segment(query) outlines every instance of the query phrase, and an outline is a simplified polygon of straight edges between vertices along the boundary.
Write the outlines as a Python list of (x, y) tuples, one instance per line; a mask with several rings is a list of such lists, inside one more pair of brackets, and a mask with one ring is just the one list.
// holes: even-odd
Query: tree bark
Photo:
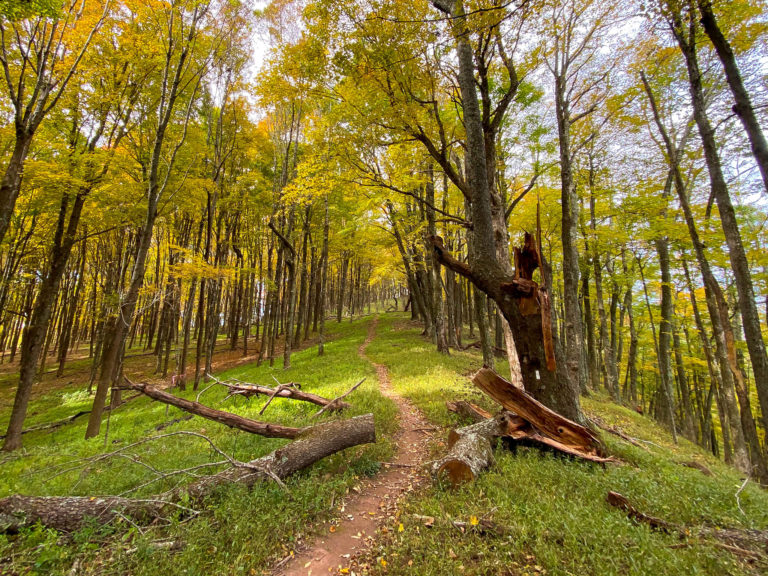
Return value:
[(223, 424), (229, 427), (238, 429), (270, 438), (286, 438), (291, 439), (296, 438), (303, 429), (290, 427), (248, 419), (238, 415), (210, 408), (202, 404), (184, 399), (142, 383), (131, 383), (126, 380), (125, 387), (140, 392), (157, 401), (174, 406), (188, 412)]
[[(476, 89), (474, 56), (462, 2), (447, 0), (433, 0), (433, 4), (450, 17), (458, 58), (458, 78), (463, 108), (463, 118), (466, 135), (466, 161), (468, 182), (462, 189), (469, 196), (472, 227), (472, 241), (470, 247), (470, 266), (458, 261), (446, 252), (440, 238), (433, 239), (433, 247), (440, 262), (469, 279), (496, 302), (512, 330), (521, 367), (522, 378), (525, 389), (554, 409), (571, 418), (583, 420), (578, 395), (578, 379), (575, 385), (560, 363), (554, 363), (557, 350), (551, 338), (552, 332), (549, 296), (551, 276), (546, 265), (536, 247), (538, 265), (542, 267), (542, 278), (546, 279), (543, 286), (536, 286), (535, 294), (530, 278), (514, 278), (508, 272), (510, 262), (499, 263), (498, 251), (506, 240), (506, 226), (503, 206), (492, 206), (485, 135), (490, 134), (501, 117), (496, 115), (484, 134), (484, 125)], [(520, 301), (515, 295), (528, 297), (528, 306), (521, 310)], [(532, 274), (534, 269), (530, 266), (525, 272)], [(432, 156), (444, 161), (439, 153)], [(550, 355), (547, 343), (553, 348)]]

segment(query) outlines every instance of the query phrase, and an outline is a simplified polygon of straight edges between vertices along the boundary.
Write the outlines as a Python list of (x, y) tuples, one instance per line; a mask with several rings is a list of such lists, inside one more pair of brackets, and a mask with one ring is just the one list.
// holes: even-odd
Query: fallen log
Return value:
[(528, 422), (544, 436), (581, 453), (599, 456), (597, 452), (600, 445), (598, 439), (586, 428), (564, 417), (543, 405), (525, 392), (517, 388), (493, 371), (487, 368), (483, 368), (475, 374), (472, 381), (479, 388), (506, 409), (516, 414)]
[(288, 427), (283, 425), (252, 420), (235, 414), (211, 408), (200, 403), (181, 398), (150, 386), (144, 383), (134, 383), (124, 377), (127, 388), (138, 391), (157, 401), (177, 407), (185, 411), (220, 423), (232, 428), (236, 428), (259, 435), (272, 438), (279, 438), (294, 439), (302, 432), (301, 428)]
[[(0, 499), (0, 532), (16, 532), (21, 528), (40, 523), (47, 527), (67, 532), (74, 531), (82, 527), (88, 518), (94, 518), (103, 524), (122, 517), (130, 517), (134, 522), (146, 523), (166, 517), (175, 512), (195, 513), (188, 507), (199, 503), (220, 486), (231, 483), (239, 483), (249, 487), (259, 481), (272, 478), (283, 479), (330, 455), (353, 446), (375, 442), (374, 418), (372, 413), (344, 420), (329, 422), (303, 429), (295, 440), (265, 456), (246, 463), (239, 463), (219, 473), (203, 477), (188, 485), (177, 488), (155, 499), (136, 499), (112, 496), (86, 497), (40, 497), (16, 495)], [(185, 506), (178, 504), (183, 499)]]
[(680, 463), (682, 466), (698, 470), (705, 476), (713, 476), (712, 471), (704, 465), (698, 462), (694, 461), (689, 461), (687, 462), (682, 462)]
[(448, 439), (448, 453), (442, 458), (432, 464), (433, 475), (438, 479), (445, 477), (453, 486), (474, 480), (479, 473), (493, 464), (492, 446), (495, 439), (500, 438), (516, 443), (523, 442), (546, 447), (571, 456), (598, 463), (611, 462), (612, 458), (604, 458), (591, 452), (578, 449), (543, 435), (523, 418), (508, 411), (503, 411), (495, 417), (471, 403), (463, 401), (446, 403), (450, 411), (465, 412), (470, 419), (476, 420), (476, 424), (450, 431)]

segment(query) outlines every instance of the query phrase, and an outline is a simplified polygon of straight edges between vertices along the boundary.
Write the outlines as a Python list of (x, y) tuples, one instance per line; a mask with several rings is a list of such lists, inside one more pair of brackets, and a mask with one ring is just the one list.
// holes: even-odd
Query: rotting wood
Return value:
[(288, 427), (278, 424), (257, 421), (224, 411), (214, 409), (199, 403), (178, 397), (143, 383), (134, 383), (124, 377), (127, 388), (138, 391), (157, 401), (177, 407), (188, 412), (220, 423), (232, 428), (236, 428), (259, 435), (272, 438), (279, 438), (294, 439), (302, 432), (301, 428)]
[[(615, 459), (603, 457), (591, 451), (584, 451), (539, 433), (531, 424), (521, 417), (509, 412), (505, 412), (506, 428), (500, 433), (501, 437), (516, 443), (525, 442), (540, 446), (544, 446), (567, 455), (594, 462), (603, 464), (614, 461)], [(463, 415), (474, 422), (481, 422), (494, 416), (469, 402), (461, 401), (445, 403), (449, 410)], [(455, 440), (457, 431), (450, 431), (449, 436), (449, 447)]]
[(620, 509), (627, 513), (628, 516), (641, 523), (649, 525), (652, 529), (661, 531), (668, 533), (680, 532), (680, 528), (663, 520), (646, 514), (640, 511), (624, 496), (614, 491), (609, 491), (606, 497), (606, 501), (612, 506)]
[[(642, 512), (630, 502), (628, 498), (611, 490), (606, 496), (606, 500), (610, 505), (623, 511), (631, 518), (639, 523), (648, 525), (652, 529), (685, 538), (696, 536), (703, 539), (708, 544), (712, 544), (739, 556), (744, 556), (754, 560), (765, 560), (768, 556), (768, 531), (763, 530), (745, 529), (711, 528), (706, 526), (696, 527), (681, 526), (649, 515)], [(691, 542), (686, 542), (672, 547), (674, 548), (688, 546)]]
[[(16, 495), (0, 499), (0, 532), (16, 532), (21, 528), (40, 523), (47, 527), (68, 532), (74, 531), (82, 527), (87, 518), (95, 518), (103, 524), (126, 516), (137, 522), (144, 523), (167, 517), (175, 512), (194, 513), (188, 506), (194, 506), (212, 494), (215, 489), (226, 484), (239, 483), (249, 487), (259, 481), (272, 478), (283, 479), (330, 455), (353, 446), (375, 442), (374, 418), (372, 413), (344, 420), (323, 423), (303, 430), (295, 440), (265, 456), (246, 463), (239, 463), (219, 473), (203, 477), (188, 485), (179, 487), (154, 499), (136, 499), (112, 496), (82, 497), (41, 497)], [(177, 504), (183, 499), (185, 506)]]
[(600, 454), (600, 443), (589, 430), (551, 410), (489, 369), (484, 367), (472, 379), (476, 385), (505, 409), (493, 418), (489, 413), (466, 401), (450, 402), (446, 404), (449, 410), (463, 415), (477, 423), (450, 432), (448, 440), (448, 454), (432, 464), (432, 472), (438, 478), (446, 478), (453, 486), (476, 479), (479, 473), (490, 466), (493, 461), (492, 442), (502, 436), (512, 442), (529, 442), (535, 445), (544, 446), (567, 455), (603, 464), (614, 460)]
[(712, 472), (709, 468), (702, 464), (698, 462), (694, 461), (688, 461), (686, 462), (682, 462), (680, 463), (682, 466), (698, 470), (699, 471), (706, 476), (713, 476)]

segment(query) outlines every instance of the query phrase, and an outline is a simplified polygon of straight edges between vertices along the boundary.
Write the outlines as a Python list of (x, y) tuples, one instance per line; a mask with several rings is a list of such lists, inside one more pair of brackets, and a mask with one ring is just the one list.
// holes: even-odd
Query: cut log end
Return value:
[(442, 464), (436, 472), (436, 477), (440, 480), (447, 480), (453, 486), (457, 486), (461, 484), (471, 482), (475, 480), (476, 475), (469, 464), (458, 460), (452, 460)]

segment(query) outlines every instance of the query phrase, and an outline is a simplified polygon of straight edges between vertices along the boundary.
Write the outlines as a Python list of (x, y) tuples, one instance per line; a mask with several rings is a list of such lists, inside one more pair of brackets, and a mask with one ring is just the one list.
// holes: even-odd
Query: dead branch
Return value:
[(614, 491), (610, 491), (606, 496), (606, 500), (609, 504), (626, 512), (628, 516), (641, 523), (649, 525), (652, 529), (662, 531), (666, 533), (682, 532), (681, 528), (658, 518), (646, 514), (640, 511), (634, 506), (630, 502), (626, 497)]
[(143, 383), (134, 383), (124, 377), (124, 379), (128, 388), (141, 392), (153, 399), (179, 408), (190, 413), (212, 420), (233, 428), (237, 428), (245, 431), (267, 437), (294, 439), (302, 432), (302, 428), (296, 428), (253, 420), (231, 413), (211, 408), (202, 404), (184, 399), (155, 388)]
[(354, 391), (367, 379), (364, 377), (352, 387), (347, 391), (343, 394), (335, 398), (313, 415), (313, 418), (317, 418), (322, 414), (327, 411), (331, 411), (340, 409), (339, 407), (342, 400)]
[[(301, 386), (297, 383), (290, 383), (280, 384), (275, 388), (243, 382), (237, 380), (229, 381), (222, 381), (209, 374), (208, 377), (212, 378), (216, 384), (222, 385), (230, 390), (229, 396), (242, 396), (246, 398), (262, 395), (264, 396), (284, 398), (308, 402), (323, 407), (328, 406), (333, 401), (312, 393), (301, 391)], [(342, 410), (350, 407), (349, 403), (339, 402), (332, 410)], [(260, 413), (261, 415), (271, 401), (270, 399)]]

